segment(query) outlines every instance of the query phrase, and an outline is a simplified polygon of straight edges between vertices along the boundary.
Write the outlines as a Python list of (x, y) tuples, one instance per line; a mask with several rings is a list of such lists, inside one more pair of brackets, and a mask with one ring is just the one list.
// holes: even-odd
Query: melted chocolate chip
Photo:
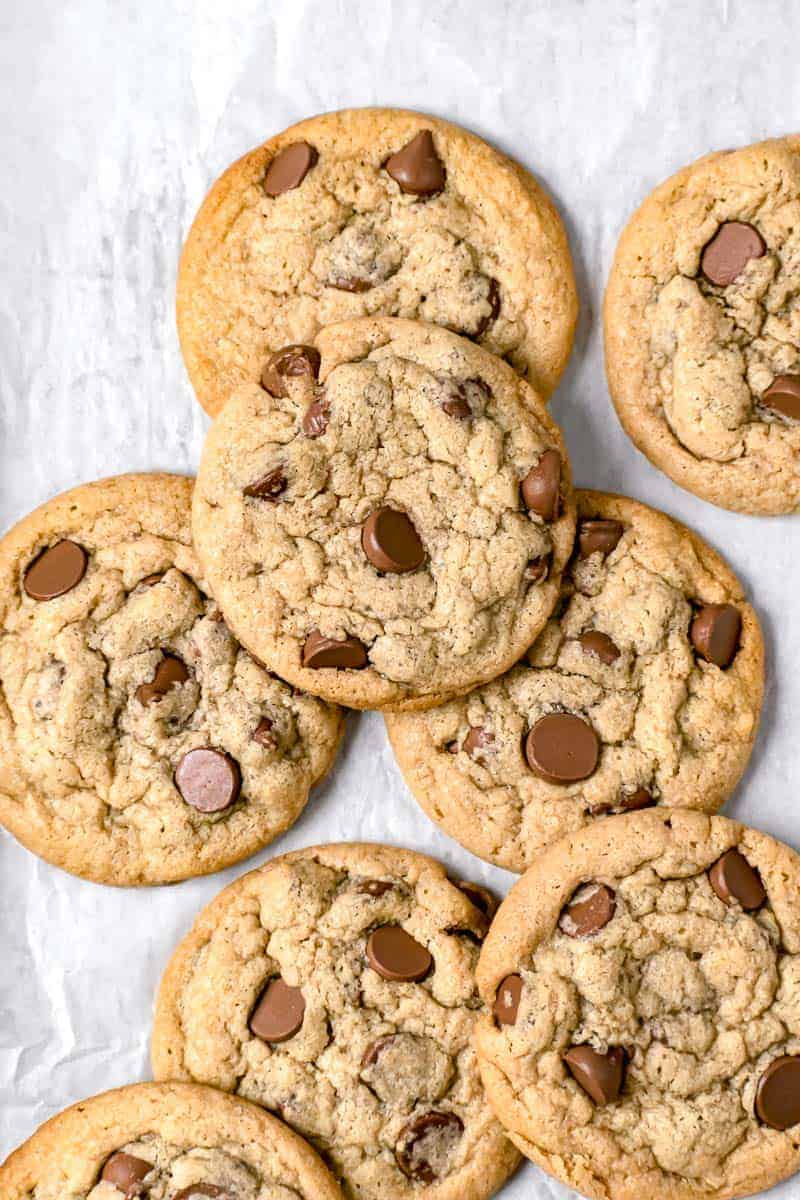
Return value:
[(612, 665), (620, 656), (620, 651), (611, 638), (603, 632), (595, 630), (590, 630), (580, 636), (579, 641), (581, 646), (585, 653), (597, 658), (606, 665)]
[(571, 1074), (597, 1106), (601, 1106), (616, 1101), (621, 1091), (624, 1079), (626, 1056), (623, 1047), (612, 1047), (604, 1054), (597, 1051), (587, 1044), (570, 1047), (564, 1056), (564, 1060)]
[(757, 1088), (755, 1105), (756, 1113), (761, 1121), (772, 1128), (782, 1131), (800, 1123), (800, 1055), (784, 1055), (773, 1060), (761, 1075)]
[(285, 398), (288, 394), (286, 381), (303, 377), (316, 380), (319, 372), (321, 357), (315, 347), (304, 344), (293, 344), (278, 350), (271, 355), (262, 373), (261, 384), (267, 392), (277, 398)]
[(249, 1025), (250, 1031), (265, 1042), (278, 1044), (289, 1040), (302, 1028), (306, 1005), (301, 989), (287, 985), (282, 978), (278, 977), (270, 981), (262, 993), (250, 1018)]
[(737, 849), (733, 848), (721, 856), (709, 870), (708, 875), (712, 888), (720, 899), (727, 905), (737, 901), (745, 911), (751, 911), (760, 907), (766, 901), (766, 893), (758, 871), (754, 869)]
[(492, 919), (498, 909), (498, 901), (490, 891), (481, 885), (469, 881), (459, 880), (455, 885), (488, 920)]
[(238, 764), (224, 752), (209, 748), (197, 748), (186, 753), (180, 761), (175, 773), (175, 784), (185, 802), (201, 813), (213, 813), (222, 811), (235, 803), (239, 796), (241, 780)]
[(118, 1151), (110, 1156), (106, 1162), (101, 1172), (100, 1179), (112, 1185), (128, 1199), (142, 1195), (144, 1191), (144, 1180), (148, 1173), (153, 1170), (153, 1164), (147, 1161), (122, 1151)]
[(690, 639), (697, 653), (706, 661), (723, 669), (730, 665), (738, 649), (741, 631), (741, 614), (735, 606), (728, 604), (713, 604), (702, 607), (694, 617), (690, 629)]
[(605, 558), (616, 547), (624, 532), (623, 525), (616, 520), (604, 519), (588, 519), (580, 522), (578, 532), (579, 557), (586, 558), (599, 551)]
[(288, 146), (281, 150), (272, 161), (266, 172), (263, 186), (267, 195), (273, 198), (298, 187), (318, 160), (318, 151), (306, 141), (299, 141)]
[(399, 1167), (408, 1178), (430, 1185), (447, 1172), (447, 1161), (455, 1145), (462, 1135), (464, 1126), (460, 1118), (455, 1113), (432, 1111), (410, 1121), (401, 1129), (395, 1154)]
[(751, 259), (760, 257), (766, 252), (766, 245), (758, 230), (750, 224), (737, 221), (724, 222), (702, 251), (700, 265), (702, 273), (709, 282), (718, 286), (727, 286), (737, 279)]
[(425, 560), (425, 549), (413, 523), (405, 513), (385, 505), (376, 510), (363, 522), (361, 542), (363, 550), (367, 558), (377, 570), (386, 573), (406, 573), (416, 570)]
[(489, 282), (489, 288), (487, 298), (489, 305), (489, 311), (480, 321), (473, 335), (474, 339), (479, 339), (496, 319), (499, 314), (501, 306), (501, 298), (499, 285), (496, 279), (491, 278)]
[(784, 374), (776, 377), (762, 395), (761, 400), (762, 406), (789, 419), (800, 420), (800, 375)]
[(444, 189), (446, 178), (444, 166), (436, 151), (431, 130), (422, 130), (400, 150), (390, 156), (384, 163), (385, 170), (398, 184), (402, 192), (409, 194), (428, 197), (435, 195)]
[(243, 494), (248, 497), (272, 501), (276, 501), (281, 494), (287, 489), (288, 482), (282, 466), (273, 469), (243, 489)]
[(428, 974), (434, 962), (428, 950), (398, 925), (384, 925), (373, 931), (367, 942), (367, 956), (370, 964), (377, 973), (387, 980), (405, 982), (418, 982)]
[(326, 637), (318, 630), (312, 630), (307, 637), (302, 649), (302, 666), (309, 669), (363, 669), (368, 665), (367, 652), (360, 640), (354, 637), (348, 637), (343, 640), (338, 640)]
[(141, 704), (146, 705), (159, 702), (173, 686), (188, 681), (189, 673), (184, 663), (179, 657), (166, 653), (155, 670), (152, 680), (139, 686), (136, 693), (137, 698)]
[(573, 938), (586, 938), (594, 936), (604, 928), (613, 918), (616, 908), (615, 892), (605, 884), (593, 883), (584, 885), (576, 891), (560, 915), (558, 924), (562, 932)]
[(24, 575), (23, 586), (28, 596), (37, 601), (47, 601), (60, 597), (74, 588), (83, 579), (88, 563), (88, 554), (83, 547), (71, 540), (62, 540), (42, 552), (28, 567)]
[(511, 1026), (516, 1024), (523, 987), (523, 982), (521, 976), (517, 974), (511, 974), (503, 979), (497, 989), (495, 1001), (493, 1007), (493, 1013), (499, 1024)]
[(275, 749), (279, 743), (274, 729), (274, 723), (272, 719), (268, 717), (262, 717), (255, 729), (252, 735), (252, 739), (266, 749)]
[(550, 449), (544, 452), (535, 466), (530, 470), (521, 483), (522, 498), (527, 510), (539, 516), (546, 522), (552, 522), (558, 518), (562, 462), (559, 451)]
[(315, 400), (307, 409), (302, 420), (302, 430), (308, 438), (317, 438), (324, 434), (329, 424), (330, 412), (328, 405), (324, 400)]
[(484, 727), (480, 726), (471, 727), (464, 740), (462, 748), (467, 755), (474, 760), (484, 758), (496, 751), (496, 744), (494, 735)]
[(599, 758), (599, 742), (593, 727), (584, 719), (568, 713), (553, 713), (539, 719), (527, 735), (524, 744), (525, 757), (531, 769), (544, 780), (553, 783), (571, 783), (587, 778), (595, 771)]

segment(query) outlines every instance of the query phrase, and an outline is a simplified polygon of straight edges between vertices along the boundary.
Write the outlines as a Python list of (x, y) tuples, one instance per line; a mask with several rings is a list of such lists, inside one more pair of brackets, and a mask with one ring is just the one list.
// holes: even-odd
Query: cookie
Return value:
[(622, 425), (640, 450), (680, 486), (724, 508), (759, 514), (791, 513), (800, 509), (800, 139), (789, 137), (709, 155), (669, 178), (647, 198), (621, 235), (604, 300), (606, 364), (611, 393)]
[(206, 1087), (182, 1083), (146, 1084), (127, 1086), (80, 1102), (47, 1122), (0, 1167), (0, 1192), (5, 1200), (137, 1200), (207, 1200), (342, 1200), (342, 1193), (313, 1150), (287, 1127), (255, 1105)]
[(664, 514), (624, 497), (583, 490), (577, 492), (578, 526), (575, 552), (565, 573), (557, 610), (523, 661), (504, 676), (468, 695), (422, 714), (386, 715), (387, 731), (406, 782), (427, 814), (470, 851), (509, 870), (524, 871), (548, 844), (605, 814), (662, 805), (713, 811), (724, 803), (746, 766), (757, 731), (763, 693), (764, 651), (758, 620), (729, 567), (699, 537)]
[(481, 954), (478, 973), (481, 996), (492, 1011), (480, 1018), (475, 1041), (490, 1102), (518, 1147), (553, 1176), (595, 1200), (721, 1200), (767, 1189), (800, 1167), (800, 857), (773, 838), (723, 818), (688, 812), (653, 810), (609, 818), (558, 842), (539, 858), (502, 904)]
[(470, 337), (511, 362), (545, 397), (554, 389), (569, 357), (577, 314), (576, 293), (566, 235), (553, 203), (529, 173), (470, 133), (444, 121), (410, 111), (373, 108), (328, 113), (297, 124), (235, 162), (212, 187), (193, 224), (182, 254), (177, 289), (178, 332), (189, 375), (202, 406), (215, 415), (240, 384), (258, 381), (268, 356), (287, 345), (312, 342), (321, 327), (360, 316), (388, 315), (434, 322)]
[(78, 487), (44, 504), (0, 540), (0, 822), (31, 851), (70, 872), (98, 882), (123, 885), (162, 883), (211, 872), (247, 857), (289, 827), (303, 811), (310, 788), (331, 767), (342, 732), (341, 711), (294, 690), (265, 671), (233, 638), (211, 597), (190, 542), (191, 479), (155, 474), (124, 476)]
[(489, 1111), (480, 1081), (471, 1038), (480, 1005), (473, 978), (479, 947), (487, 927), (487, 894), (473, 885), (450, 883), (441, 865), (422, 855), (396, 848), (352, 844), (317, 847), (286, 855), (236, 881), (205, 909), (167, 967), (156, 1006), (152, 1051), (155, 1077), (202, 1081), (249, 1098), (272, 1110), (318, 1149), (351, 1200), (411, 1200), (425, 1184), (425, 1200), (480, 1200), (493, 1194), (515, 1167), (519, 1158)]
[(515, 662), (543, 626), (556, 600), (559, 577), (572, 545), (574, 513), (567, 458), (559, 430), (533, 391), (509, 366), (472, 343), (436, 326), (389, 318), (355, 320), (322, 331), (314, 345), (280, 353), (270, 365), (262, 384), (244, 384), (214, 423), (205, 444), (194, 498), (193, 531), (199, 556), (230, 627), (254, 655), (292, 684), (319, 696), (357, 708), (423, 708), (494, 677)]

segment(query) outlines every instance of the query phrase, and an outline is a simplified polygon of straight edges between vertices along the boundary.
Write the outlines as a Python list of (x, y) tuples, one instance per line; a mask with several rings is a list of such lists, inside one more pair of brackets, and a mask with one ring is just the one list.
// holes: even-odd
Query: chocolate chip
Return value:
[(447, 394), (441, 405), (442, 409), (450, 416), (462, 420), (466, 420), (480, 414), (492, 394), (489, 385), (483, 380), (477, 377), (464, 380), (457, 380), (447, 377), (441, 380)]
[(197, 748), (186, 753), (180, 761), (175, 773), (175, 783), (184, 801), (201, 813), (213, 813), (221, 811), (235, 803), (239, 795), (241, 784), (241, 777), (238, 764), (224, 752), (208, 748)]
[(102, 1170), (100, 1179), (114, 1186), (127, 1198), (139, 1197), (144, 1191), (144, 1185), (143, 1181), (149, 1172), (153, 1171), (153, 1164), (135, 1156), (124, 1152), (118, 1151), (110, 1156)]
[(527, 581), (532, 584), (537, 584), (545, 580), (549, 573), (549, 569), (550, 561), (549, 556), (545, 555), (529, 560), (524, 572), (524, 576)]
[(588, 722), (572, 714), (564, 713), (553, 713), (539, 719), (526, 736), (524, 747), (525, 756), (531, 769), (544, 780), (555, 783), (569, 783), (588, 778), (596, 769), (599, 757), (599, 742), (595, 731)]
[(521, 975), (511, 974), (503, 979), (497, 989), (496, 996), (493, 1007), (493, 1013), (499, 1024), (511, 1026), (516, 1024), (523, 986)]
[(394, 888), (394, 881), (374, 880), (364, 880), (356, 889), (358, 893), (368, 895), (374, 898), (379, 898)]
[(371, 289), (373, 284), (364, 279), (353, 276), (349, 277), (336, 276), (326, 281), (327, 286), (340, 290), (355, 294), (363, 293)]
[(489, 287), (487, 298), (489, 305), (489, 312), (480, 321), (477, 328), (472, 336), (476, 339), (481, 337), (495, 320), (499, 314), (501, 306), (501, 300), (499, 284), (496, 279), (490, 278)]
[(359, 639), (352, 637), (338, 640), (326, 637), (318, 630), (312, 630), (307, 637), (302, 650), (302, 666), (311, 669), (333, 668), (338, 669), (364, 669), (368, 662), (366, 649)]
[(308, 172), (318, 162), (318, 151), (306, 141), (299, 141), (288, 146), (279, 152), (273, 160), (266, 172), (264, 180), (264, 189), (268, 196), (275, 197), (300, 186)]
[(274, 722), (268, 717), (262, 717), (252, 735), (252, 740), (256, 742), (265, 748), (270, 749), (276, 749), (278, 742), (277, 736), (274, 731)]
[(592, 883), (584, 885), (577, 890), (560, 914), (558, 925), (562, 932), (573, 938), (585, 938), (594, 936), (612, 920), (616, 907), (615, 892), (604, 884)]
[(413, 523), (404, 512), (385, 506), (374, 511), (365, 521), (362, 528), (361, 542), (364, 553), (377, 570), (389, 573), (408, 573), (418, 568), (425, 559), (424, 547)]
[(196, 1183), (185, 1188), (175, 1194), (172, 1200), (192, 1200), (196, 1197), (220, 1198), (225, 1196), (224, 1190), (216, 1185), (204, 1183)]
[(580, 636), (579, 642), (584, 652), (599, 659), (606, 665), (612, 665), (620, 656), (620, 651), (611, 638), (606, 634), (596, 630), (590, 630)]
[(306, 1004), (301, 989), (287, 985), (282, 978), (278, 977), (270, 981), (262, 993), (250, 1018), (249, 1025), (251, 1032), (267, 1043), (282, 1043), (290, 1039), (299, 1031), (303, 1024)]
[(305, 376), (317, 380), (321, 361), (321, 356), (314, 346), (302, 344), (293, 344), (278, 350), (272, 354), (262, 373), (261, 384), (267, 392), (277, 398), (284, 398), (288, 395), (286, 379), (296, 379)]
[(800, 420), (800, 375), (784, 374), (776, 377), (761, 396), (761, 405), (794, 420)]
[(709, 882), (717, 895), (727, 906), (736, 900), (745, 911), (758, 909), (766, 901), (766, 893), (759, 874), (736, 848), (728, 851), (719, 858), (708, 871)]
[(695, 616), (690, 627), (690, 639), (697, 653), (705, 660), (723, 669), (729, 666), (737, 652), (741, 630), (741, 614), (735, 606), (728, 604), (713, 604), (704, 606)]
[(656, 801), (651, 792), (642, 786), (629, 793), (621, 793), (617, 807), (624, 812), (637, 811), (655, 805)]
[(773, 1060), (760, 1077), (756, 1092), (755, 1110), (760, 1120), (772, 1128), (782, 1131), (800, 1123), (800, 1055), (784, 1055)]
[(616, 547), (624, 532), (623, 526), (619, 521), (608, 519), (588, 519), (580, 522), (578, 534), (579, 550), (579, 557), (584, 558), (588, 557), (594, 553), (599, 552), (605, 557)]
[(611, 1047), (604, 1055), (588, 1045), (578, 1045), (570, 1048), (564, 1056), (564, 1060), (571, 1074), (597, 1105), (604, 1105), (616, 1101), (621, 1091), (624, 1078), (626, 1057), (623, 1047)]
[(408, 1178), (427, 1184), (432, 1184), (438, 1178), (448, 1173), (448, 1160), (456, 1143), (462, 1135), (464, 1126), (460, 1118), (455, 1113), (433, 1111), (413, 1119), (401, 1129), (395, 1154), (399, 1167)]
[(374, 970), (386, 980), (405, 982), (420, 981), (428, 974), (434, 961), (428, 950), (398, 925), (384, 925), (373, 931), (367, 942), (367, 957)]
[(325, 433), (329, 423), (329, 408), (325, 400), (315, 400), (307, 409), (302, 420), (302, 430), (308, 438), (316, 438)]
[(494, 735), (488, 730), (481, 726), (471, 727), (463, 742), (462, 749), (470, 758), (477, 760), (495, 752), (496, 747)]
[(62, 540), (42, 552), (28, 567), (25, 573), (23, 583), (24, 589), (28, 596), (37, 601), (47, 601), (61, 596), (73, 589), (83, 579), (88, 563), (88, 555), (84, 548), (71, 540)]
[(766, 245), (758, 230), (749, 224), (737, 221), (730, 221), (722, 224), (701, 253), (700, 267), (703, 274), (710, 283), (724, 287), (735, 281), (751, 259), (760, 257), (765, 253)]
[(370, 1044), (365, 1051), (361, 1060), (361, 1067), (364, 1068), (375, 1064), (383, 1051), (395, 1041), (395, 1035), (387, 1035)]
[(389, 157), (384, 164), (385, 170), (399, 185), (402, 192), (415, 195), (432, 196), (442, 191), (445, 185), (446, 173), (443, 164), (436, 151), (431, 131), (422, 130), (400, 150)]
[(521, 490), (523, 501), (527, 509), (541, 517), (546, 523), (556, 520), (559, 510), (559, 500), (561, 477), (561, 456), (558, 451), (550, 449), (541, 455), (537, 464), (530, 470), (521, 483)]
[(139, 686), (135, 694), (141, 704), (148, 705), (158, 702), (165, 696), (172, 686), (185, 682), (189, 677), (189, 673), (184, 663), (179, 657), (166, 653), (155, 670), (152, 680)]
[(473, 882), (461, 880), (456, 882), (456, 886), (484, 916), (491, 920), (497, 911), (498, 901), (488, 889)]
[(246, 488), (242, 488), (242, 493), (246, 496), (253, 496), (258, 500), (275, 500), (286, 491), (288, 481), (282, 467), (276, 467), (252, 483), (248, 484)]

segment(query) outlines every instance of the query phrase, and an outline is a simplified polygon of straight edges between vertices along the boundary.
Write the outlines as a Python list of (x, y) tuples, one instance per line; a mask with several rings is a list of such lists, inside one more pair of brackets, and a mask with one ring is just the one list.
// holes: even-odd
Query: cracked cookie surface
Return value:
[[(430, 1200), (480, 1200), (493, 1194), (519, 1161), (486, 1104), (471, 1039), (480, 1006), (473, 973), (488, 920), (469, 895), (449, 881), (441, 864), (411, 851), (372, 845), (335, 845), (308, 849), (279, 858), (232, 884), (202, 913), (168, 965), (157, 1000), (153, 1039), (153, 1069), (157, 1078), (193, 1079), (242, 1095), (274, 1111), (318, 1149), (352, 1200), (405, 1200), (423, 1191)], [(289, 1025), (281, 991), (292, 1000)]]
[[(490, 351), (506, 358), (546, 397), (555, 388), (570, 352), (578, 305), (566, 236), (554, 205), (530, 174), (467, 131), (423, 114), (400, 110), (362, 109), (324, 114), (296, 125), (235, 162), (212, 187), (190, 231), (181, 260), (177, 298), (178, 326), (185, 363), (201, 404), (214, 415), (241, 383), (257, 380), (268, 356), (283, 345), (311, 342), (321, 327), (359, 316), (388, 315), (430, 321), (478, 339)], [(394, 169), (388, 159), (427, 131), (431, 136), (435, 179), (423, 175), (425, 163), (407, 155), (405, 169)], [(293, 164), (285, 158), (307, 147), (305, 161)]]
[[(348, 322), (322, 331), (313, 347), (302, 347), (265, 374), (265, 387), (248, 383), (231, 399), (210, 430), (203, 453), (194, 500), (193, 528), (198, 554), (228, 623), (245, 646), (278, 675), (314, 694), (358, 708), (425, 707), (495, 676), (515, 661), (541, 629), (556, 600), (560, 574), (573, 542), (574, 510), (566, 454), (558, 428), (530, 388), (508, 365), (466, 340), (434, 326), (382, 317)], [(403, 536), (374, 522), (388, 511), (402, 524)]]
[[(547, 845), (606, 813), (654, 803), (712, 811), (724, 804), (746, 766), (758, 728), (763, 689), (763, 643), (757, 619), (731, 569), (699, 537), (662, 513), (624, 497), (578, 489), (576, 551), (565, 572), (557, 609), (521, 663), (503, 676), (465, 696), (423, 713), (386, 715), (387, 730), (399, 765), (410, 788), (428, 815), (473, 853), (508, 869), (522, 872)], [(553, 782), (537, 774), (525, 751), (527, 733), (551, 714), (571, 714), (588, 724), (600, 743), (597, 766), (586, 779)], [(733, 663), (723, 668), (703, 659), (691, 642), (691, 628), (701, 606), (730, 604), (741, 616), (742, 627)], [(585, 556), (586, 537), (603, 522), (619, 522), (619, 538), (607, 554), (600, 548)]]
[[(651, 811), (609, 818), (560, 842), (540, 857), (503, 903), (483, 949), (478, 970), (480, 993), (495, 1015), (480, 1018), (476, 1041), (483, 1076), (492, 1105), (517, 1145), (535, 1162), (587, 1196), (607, 1200), (717, 1198), (746, 1195), (776, 1183), (800, 1166), (800, 859), (791, 849), (763, 834), (718, 816)], [(733, 857), (757, 894), (753, 895), (731, 874), (736, 896), (727, 892), (717, 872)], [(779, 1104), (767, 1084), (787, 1060), (791, 1077)], [(587, 892), (611, 898), (588, 911)]]
[(0, 820), (26, 847), (58, 866), (95, 881), (125, 885), (167, 882), (213, 871), (250, 855), (292, 825), (304, 808), (310, 787), (331, 767), (341, 735), (342, 713), (271, 676), (234, 640), (210, 596), (190, 541), (192, 479), (156, 474), (125, 476), (84, 485), (50, 501), (19, 523), (0, 543)]
[(48, 1121), (0, 1167), (0, 1190), (5, 1200), (130, 1200), (207, 1200), (342, 1200), (342, 1193), (314, 1151), (284, 1125), (255, 1105), (209, 1088), (184, 1083), (144, 1084), (121, 1088), (80, 1102)]
[(606, 364), (611, 393), (623, 426), (639, 449), (681, 486), (718, 505), (740, 511), (767, 514), (790, 513), (800, 506), (800, 140), (789, 137), (710, 155), (689, 166), (658, 187), (635, 214), (620, 238), (605, 297)]

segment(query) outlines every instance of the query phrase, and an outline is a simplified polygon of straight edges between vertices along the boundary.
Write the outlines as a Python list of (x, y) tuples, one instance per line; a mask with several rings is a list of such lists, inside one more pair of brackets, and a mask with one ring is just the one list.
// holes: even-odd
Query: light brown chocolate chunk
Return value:
[(222, 811), (235, 803), (239, 796), (241, 784), (241, 774), (237, 763), (224, 752), (209, 748), (198, 748), (187, 752), (180, 761), (175, 773), (175, 783), (184, 801), (199, 812), (212, 813)]
[(500, 1025), (515, 1026), (522, 994), (523, 983), (521, 976), (517, 974), (511, 974), (503, 979), (498, 987), (493, 1007), (493, 1014)]
[(262, 373), (261, 384), (267, 392), (277, 398), (285, 398), (288, 394), (286, 381), (306, 376), (310, 379), (317, 380), (321, 359), (319, 352), (315, 347), (304, 344), (293, 344), (278, 350), (271, 355)]
[(487, 299), (489, 304), (489, 311), (480, 321), (472, 336), (473, 338), (477, 339), (481, 337), (495, 320), (499, 314), (501, 306), (500, 286), (495, 278), (490, 279), (489, 288)]
[(592, 883), (579, 887), (559, 916), (559, 929), (568, 936), (576, 938), (586, 938), (595, 936), (613, 919), (616, 908), (615, 892), (605, 884)]
[(135, 694), (141, 704), (146, 705), (159, 702), (173, 686), (188, 681), (189, 673), (184, 663), (179, 657), (166, 653), (156, 668), (152, 680), (139, 686)]
[(590, 630), (581, 635), (578, 640), (585, 653), (597, 658), (606, 665), (612, 665), (620, 656), (620, 651), (611, 638), (606, 634), (597, 630)]
[(416, 570), (425, 559), (425, 551), (414, 524), (406, 514), (390, 507), (384, 506), (374, 511), (365, 521), (362, 528), (362, 547), (367, 558), (377, 570), (387, 573), (406, 573)]
[(361, 894), (364, 894), (374, 898), (378, 898), (384, 895), (394, 887), (393, 881), (379, 880), (366, 880), (359, 884), (356, 890)]
[(745, 911), (751, 911), (760, 907), (766, 901), (766, 893), (758, 871), (753, 868), (735, 847), (722, 855), (709, 870), (708, 875), (710, 884), (719, 898), (727, 905), (737, 901)]
[(455, 885), (486, 918), (491, 921), (497, 910), (499, 903), (489, 889), (470, 881), (460, 880)]
[(617, 1100), (621, 1091), (624, 1079), (626, 1057), (623, 1047), (610, 1047), (607, 1053), (600, 1053), (587, 1044), (570, 1047), (564, 1056), (564, 1060), (571, 1074), (596, 1105), (600, 1106), (612, 1103)]
[(308, 438), (315, 438), (322, 436), (328, 427), (330, 416), (329, 408), (325, 400), (315, 400), (307, 409), (302, 420), (303, 431)]
[(274, 723), (270, 717), (262, 717), (252, 735), (253, 740), (268, 750), (276, 748), (278, 741), (277, 737), (274, 731)]
[(328, 638), (318, 630), (312, 630), (307, 637), (302, 650), (302, 666), (309, 669), (331, 668), (336, 669), (364, 669), (368, 662), (366, 649), (359, 639), (350, 636), (342, 640)]
[(288, 483), (283, 467), (276, 467), (243, 489), (243, 494), (248, 497), (272, 501), (276, 500), (286, 490)]
[(522, 498), (527, 509), (541, 517), (546, 522), (551, 522), (557, 519), (559, 512), (559, 506), (562, 462), (559, 452), (551, 449), (544, 452), (537, 463), (524, 478), (521, 485)]
[(270, 981), (262, 993), (250, 1018), (249, 1027), (252, 1033), (264, 1041), (270, 1043), (283, 1043), (293, 1037), (303, 1025), (306, 1003), (301, 989), (287, 985), (282, 978), (278, 977)]
[(730, 221), (722, 224), (712, 238), (703, 249), (700, 262), (701, 271), (708, 281), (718, 286), (727, 286), (737, 279), (751, 259), (760, 257), (765, 253), (766, 245), (758, 230), (749, 224), (737, 221)]
[(706, 661), (723, 669), (729, 666), (735, 656), (738, 649), (741, 631), (741, 614), (735, 606), (728, 604), (713, 604), (702, 607), (693, 619), (690, 630), (690, 639), (697, 653)]
[(477, 378), (457, 380), (450, 378), (444, 378), (442, 382), (445, 392), (445, 398), (440, 406), (449, 415), (457, 419), (466, 420), (480, 415), (492, 394), (489, 386), (484, 380)]
[(188, 1186), (175, 1194), (172, 1200), (194, 1200), (195, 1197), (224, 1198), (226, 1195), (223, 1189), (216, 1185), (205, 1183), (197, 1183)]
[(368, 280), (354, 276), (347, 277), (341, 276), (336, 276), (327, 280), (327, 286), (354, 294), (364, 293), (372, 288), (373, 284)]
[(37, 601), (48, 601), (64, 595), (75, 587), (83, 579), (88, 563), (88, 555), (84, 548), (71, 540), (62, 540), (42, 552), (28, 567), (25, 573), (23, 583), (24, 589), (28, 596)]
[(761, 396), (761, 405), (790, 419), (800, 420), (800, 375), (784, 374), (776, 377)]
[(399, 1167), (408, 1178), (426, 1184), (431, 1184), (448, 1174), (448, 1160), (455, 1145), (463, 1133), (463, 1122), (455, 1113), (433, 1111), (413, 1119), (401, 1129), (395, 1154)]
[(446, 174), (443, 163), (437, 154), (431, 131), (422, 130), (400, 150), (389, 157), (384, 164), (385, 170), (399, 185), (402, 192), (415, 195), (429, 197), (441, 192), (445, 187)]
[(387, 980), (406, 982), (418, 982), (428, 974), (434, 962), (428, 950), (398, 925), (384, 925), (373, 931), (367, 942), (367, 956), (370, 964), (377, 973)]
[(755, 1107), (757, 1115), (762, 1122), (774, 1129), (783, 1131), (800, 1123), (800, 1055), (785, 1055), (773, 1060), (762, 1074), (757, 1085)]
[(140, 1197), (145, 1191), (144, 1179), (153, 1169), (153, 1164), (135, 1156), (124, 1152), (118, 1151), (110, 1156), (103, 1168), (100, 1176), (101, 1180), (112, 1185), (127, 1198)]
[(318, 160), (318, 151), (306, 141), (299, 141), (286, 147), (274, 158), (266, 172), (264, 180), (264, 189), (267, 195), (273, 198), (298, 187)]
[(621, 793), (618, 806), (623, 812), (637, 811), (655, 805), (656, 800), (647, 788), (639, 787), (633, 791), (628, 793)]
[(527, 734), (524, 746), (525, 756), (531, 769), (544, 780), (554, 783), (569, 783), (588, 778), (596, 769), (599, 757), (599, 741), (593, 728), (584, 719), (568, 713), (553, 713), (541, 718)]
[(580, 522), (578, 534), (579, 557), (585, 558), (598, 551), (605, 557), (616, 547), (624, 532), (623, 526), (620, 522), (610, 519), (588, 519)]
[(496, 748), (495, 737), (490, 731), (481, 726), (471, 727), (464, 740), (462, 747), (463, 751), (472, 759), (477, 760), (494, 752)]

